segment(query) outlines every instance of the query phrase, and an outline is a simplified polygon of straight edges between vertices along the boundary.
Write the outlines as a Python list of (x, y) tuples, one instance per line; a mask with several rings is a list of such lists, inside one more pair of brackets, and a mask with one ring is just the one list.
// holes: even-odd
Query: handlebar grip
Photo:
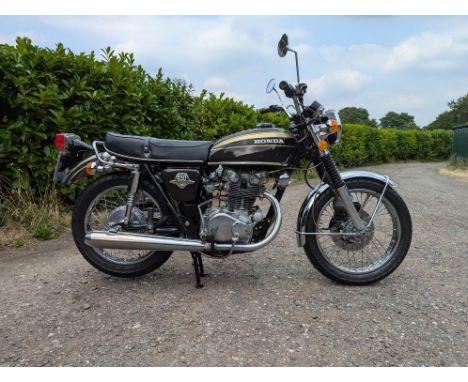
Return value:
[(291, 86), (285, 81), (281, 81), (279, 84), (279, 88), (284, 91), (285, 90)]
[(279, 88), (284, 91), (285, 95), (289, 98), (293, 98), (295, 93), (295, 89), (293, 85), (290, 84), (285, 81), (281, 81), (279, 85)]

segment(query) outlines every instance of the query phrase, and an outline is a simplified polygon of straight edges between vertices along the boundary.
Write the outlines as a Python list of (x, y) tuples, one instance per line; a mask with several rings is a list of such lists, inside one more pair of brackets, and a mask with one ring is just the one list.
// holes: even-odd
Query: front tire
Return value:
[[(84, 238), (89, 226), (89, 218), (90, 210), (99, 198), (114, 192), (113, 198), (119, 190), (123, 196), (127, 191), (129, 180), (128, 173), (122, 174), (113, 174), (102, 176), (85, 188), (76, 201), (72, 216), (72, 232), (75, 243), (81, 254), (92, 266), (105, 273), (114, 276), (126, 278), (141, 276), (151, 272), (163, 265), (171, 257), (172, 252), (147, 251), (141, 258), (137, 258), (139, 251), (133, 250), (134, 257), (129, 260), (110, 256), (111, 250), (90, 247), (84, 243)], [(137, 190), (151, 200), (157, 207), (159, 216), (167, 216), (167, 208), (163, 198), (146, 179), (142, 179)], [(95, 213), (107, 213), (107, 225), (109, 218), (109, 209), (111, 216), (118, 216), (122, 214), (122, 207), (116, 207), (121, 201), (112, 200), (107, 202), (106, 198), (106, 206)], [(133, 219), (144, 219), (139, 211)], [(112, 205), (107, 207), (107, 203), (116, 203)], [(102, 220), (106, 221), (105, 215)]]
[[(392, 188), (388, 187), (367, 237), (356, 239), (352, 236), (338, 235), (307, 235), (304, 249), (309, 260), (323, 275), (335, 281), (346, 284), (362, 285), (376, 282), (390, 275), (401, 263), (405, 257), (410, 247), (412, 235), (412, 226), (411, 217), (405, 202)], [(307, 232), (327, 231), (344, 232), (352, 227), (350, 219), (346, 217), (338, 218), (334, 208), (335, 195), (330, 187), (318, 197), (308, 216), (306, 227)], [(364, 206), (360, 212), (361, 218), (365, 221), (369, 221), (375, 206), (384, 188), (382, 183), (363, 178), (347, 180), (346, 184), (356, 206)], [(387, 219), (381, 218), (385, 212), (389, 213)], [(382, 231), (387, 233), (387, 239), (383, 236)]]

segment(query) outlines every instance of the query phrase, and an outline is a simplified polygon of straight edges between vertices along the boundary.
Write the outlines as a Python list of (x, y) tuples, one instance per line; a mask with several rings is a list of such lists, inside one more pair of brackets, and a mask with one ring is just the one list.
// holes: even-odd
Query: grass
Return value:
[(40, 240), (45, 240), (55, 237), (63, 231), (68, 224), (69, 215), (60, 208), (61, 204), (60, 200), (53, 186), (49, 186), (44, 192), (36, 193), (29, 189), (17, 188), (10, 189), (9, 193), (3, 192), (0, 196), (0, 248), (9, 246), (14, 247), (21, 247), (35, 239)]
[(38, 239), (45, 240), (52, 238), (55, 236), (55, 231), (53, 228), (46, 224), (39, 224), (37, 227), (32, 230), (32, 235), (33, 237)]
[(443, 175), (456, 177), (462, 180), (468, 181), (468, 158), (460, 157), (462, 156), (452, 155), (449, 160), (446, 168), (439, 169), (439, 174)]
[(13, 239), (12, 243), (10, 244), (14, 247), (17, 248), (21, 247), (25, 245), (25, 240), (21, 239)]
[(450, 158), (448, 162), (448, 166), (446, 166), (450, 169), (456, 169), (467, 170), (468, 168), (468, 158), (466, 158), (453, 154)]

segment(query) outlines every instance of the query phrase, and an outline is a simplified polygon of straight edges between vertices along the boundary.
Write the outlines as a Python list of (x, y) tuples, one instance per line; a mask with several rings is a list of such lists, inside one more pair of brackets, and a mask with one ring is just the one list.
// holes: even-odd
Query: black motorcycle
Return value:
[(408, 252), (412, 235), (411, 217), (405, 203), (395, 190), (396, 184), (386, 176), (364, 171), (351, 171), (340, 173), (329, 151), (330, 147), (339, 142), (342, 128), (338, 113), (326, 110), (316, 101), (309, 105), (303, 105), (307, 85), (300, 82), (297, 52), (288, 47), (288, 35), (283, 35), (278, 44), (278, 53), (283, 58), (289, 51), (296, 55), (297, 85), (281, 81), (279, 87), (293, 104), (285, 107), (272, 79), (267, 86), (267, 92), (276, 92), (281, 104), (268, 107), (261, 111), (286, 113), (290, 119), (290, 127), (286, 130), (263, 123), (256, 128), (239, 132), (213, 143), (208, 141), (181, 141), (107, 133), (104, 141), (95, 141), (90, 145), (83, 143), (76, 134), (56, 134), (55, 143), (60, 152), (54, 176), (54, 182), (68, 184), (87, 176), (101, 175), (86, 187), (76, 201), (72, 218), (72, 234), (78, 249), (90, 264), (108, 274), (121, 277), (132, 277), (144, 275), (162, 266), (175, 250), (191, 252), (198, 287), (202, 287), (200, 277), (204, 276), (202, 255), (217, 258), (259, 250), (272, 242), (280, 230), (282, 218), (279, 202), (291, 180), (292, 171), (307, 163), (318, 172), (321, 182), (311, 190), (300, 208), (295, 231), (298, 246), (303, 247), (311, 263), (324, 275), (336, 281), (349, 284), (368, 284), (386, 277), (398, 267)]

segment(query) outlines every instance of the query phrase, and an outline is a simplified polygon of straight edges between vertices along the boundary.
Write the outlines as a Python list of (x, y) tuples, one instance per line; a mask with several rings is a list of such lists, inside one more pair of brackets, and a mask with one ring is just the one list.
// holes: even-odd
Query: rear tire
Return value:
[[(381, 265), (376, 265), (374, 270), (371, 267), (369, 271), (356, 272), (348, 271), (338, 264), (330, 260), (331, 256), (327, 256), (324, 249), (327, 249), (318, 242), (319, 238), (317, 235), (307, 235), (304, 248), (309, 261), (313, 264), (315, 268), (325, 276), (340, 283), (356, 285), (363, 285), (376, 282), (390, 275), (401, 263), (405, 257), (410, 247), (412, 235), (412, 227), (411, 216), (405, 203), (401, 197), (392, 188), (388, 187), (385, 193), (384, 199), (379, 211), (379, 215), (385, 202), (389, 209), (394, 211), (396, 217), (393, 217), (399, 226), (400, 234), (397, 242), (392, 249), (392, 253), (390, 257), (383, 260)], [(317, 231), (316, 221), (320, 226), (319, 216), (323, 210), (325, 214), (325, 208), (335, 197), (333, 191), (329, 188), (317, 198), (314, 206), (311, 210), (308, 217), (306, 227), (306, 232), (313, 232)], [(379, 196), (382, 192), (384, 187), (382, 183), (366, 179), (353, 179), (345, 182), (351, 194), (354, 190), (367, 190)], [(346, 253), (346, 250), (343, 256), (351, 258), (352, 251)], [(373, 228), (377, 230), (377, 217)], [(345, 240), (340, 235), (338, 240)], [(365, 244), (371, 247), (371, 242)], [(392, 230), (394, 235), (395, 229), (393, 226)], [(337, 253), (341, 253), (338, 248)], [(356, 252), (359, 254), (359, 248)]]
[[(129, 177), (127, 173), (122, 174), (112, 174), (103, 176), (98, 179), (85, 188), (76, 201), (72, 216), (72, 232), (75, 243), (80, 252), (83, 256), (92, 266), (105, 273), (114, 276), (126, 278), (141, 276), (149, 273), (160, 267), (168, 260), (173, 251), (158, 252), (154, 251), (146, 255), (142, 261), (123, 264), (111, 261), (102, 255), (99, 249), (88, 246), (84, 243), (86, 215), (91, 203), (101, 194), (112, 188), (119, 187), (127, 187), (129, 183)], [(150, 183), (146, 180), (142, 178), (138, 187), (138, 191), (142, 191), (151, 196), (157, 203), (161, 216), (167, 216), (167, 208), (164, 199)]]

